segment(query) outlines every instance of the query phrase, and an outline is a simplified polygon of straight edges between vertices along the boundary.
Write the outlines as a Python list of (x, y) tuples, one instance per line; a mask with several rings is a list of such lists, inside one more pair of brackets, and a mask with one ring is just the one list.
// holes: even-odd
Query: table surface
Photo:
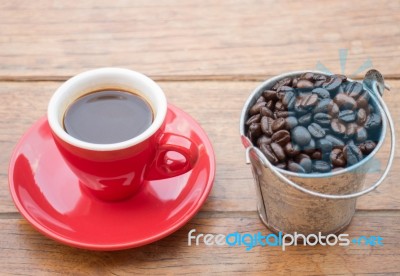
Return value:
[[(0, 2), (0, 270), (0, 274), (106, 274), (121, 275), (135, 273), (263, 273), (292, 275), (349, 274), (400, 274), (400, 193), (398, 183), (400, 176), (400, 150), (396, 154), (392, 170), (380, 188), (358, 200), (356, 213), (350, 227), (345, 231), (350, 235), (381, 235), (384, 239), (384, 246), (289, 247), (284, 253), (279, 247), (256, 247), (247, 252), (243, 247), (216, 246), (210, 247), (203, 245), (189, 247), (187, 243), (188, 231), (193, 228), (202, 233), (258, 232), (269, 233), (256, 214), (256, 196), (250, 169), (245, 163), (245, 154), (239, 138), (238, 128), (241, 109), (250, 92), (264, 79), (282, 72), (326, 67), (333, 72), (342, 72), (362, 79), (366, 67), (374, 67), (382, 72), (393, 90), (384, 95), (396, 124), (400, 124), (400, 1), (394, 1), (339, 1), (210, 1), (144, 1), (54, 1), (46, 0), (36, 1), (20, 0)], [(105, 66), (125, 67), (145, 73), (158, 82), (167, 95), (169, 102), (181, 108), (193, 116), (207, 132), (215, 149), (217, 169), (214, 185), (207, 201), (195, 217), (181, 229), (161, 240), (139, 248), (114, 252), (95, 252), (72, 248), (58, 243), (37, 232), (17, 211), (11, 199), (8, 188), (8, 163), (13, 148), (23, 133), (45, 113), (48, 100), (57, 87), (70, 76), (85, 70)], [(387, 145), (382, 151), (387, 154)]]

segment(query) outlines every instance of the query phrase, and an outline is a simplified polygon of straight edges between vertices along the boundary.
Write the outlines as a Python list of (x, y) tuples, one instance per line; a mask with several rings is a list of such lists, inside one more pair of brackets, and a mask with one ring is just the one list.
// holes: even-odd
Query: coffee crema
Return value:
[(113, 89), (105, 89), (92, 92), (84, 95), (73, 102), (67, 109), (64, 115), (63, 123), (65, 131), (72, 136), (82, 141), (99, 144), (108, 144), (122, 142), (133, 138), (139, 135), (149, 128), (153, 120), (153, 112), (148, 102), (139, 95), (125, 91)]

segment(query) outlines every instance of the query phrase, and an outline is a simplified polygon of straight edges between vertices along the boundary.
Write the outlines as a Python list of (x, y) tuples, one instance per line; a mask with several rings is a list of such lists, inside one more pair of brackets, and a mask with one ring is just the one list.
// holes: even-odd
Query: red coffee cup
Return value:
[[(175, 133), (166, 133), (165, 129), (167, 109), (167, 100), (162, 90), (153, 80), (142, 74), (131, 70), (119, 68), (100, 68), (81, 73), (68, 80), (59, 87), (53, 95), (48, 106), (48, 120), (56, 145), (70, 168), (79, 177), (81, 185), (100, 199), (111, 201), (126, 199), (138, 191), (146, 179), (163, 178), (171, 177), (185, 173), (192, 168), (197, 159), (197, 146), (187, 138)], [(101, 89), (117, 89), (127, 91), (133, 91), (145, 99), (152, 108), (154, 116), (153, 122), (143, 133), (126, 141), (109, 144), (98, 144), (82, 141), (68, 134), (63, 127), (63, 118), (67, 109), (75, 100), (84, 95)], [(177, 163), (166, 162), (166, 155), (170, 152), (176, 152), (183, 156), (185, 162)]]

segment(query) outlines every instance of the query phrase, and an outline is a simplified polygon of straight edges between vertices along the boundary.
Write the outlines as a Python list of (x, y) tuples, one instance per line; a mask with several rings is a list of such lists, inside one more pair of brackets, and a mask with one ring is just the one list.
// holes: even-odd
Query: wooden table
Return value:
[[(204, 245), (188, 247), (187, 241), (188, 231), (193, 228), (202, 233), (256, 232), (269, 233), (256, 214), (256, 197), (250, 169), (245, 163), (244, 150), (240, 142), (238, 131), (239, 118), (242, 106), (251, 91), (264, 79), (286, 71), (313, 69), (319, 64), (323, 64), (333, 72), (341, 72), (339, 49), (347, 49), (347, 61), (344, 73), (351, 74), (369, 59), (385, 76), (392, 89), (385, 97), (396, 124), (400, 123), (400, 1), (329, 1), (176, 1), (105, 1), (36, 1), (20, 0), (16, 1), (1, 1), (0, 8), (0, 274), (100, 274), (122, 275), (136, 273), (162, 274), (167, 273), (238, 273), (300, 275), (341, 274), (400, 274), (400, 268), (400, 150), (396, 155), (394, 166), (389, 176), (378, 190), (358, 200), (357, 211), (351, 225), (346, 232), (351, 235), (381, 235), (384, 239), (384, 246), (289, 247), (284, 253), (279, 247), (256, 247), (247, 252), (243, 247), (220, 246), (208, 247)], [(170, 102), (183, 109), (196, 118), (209, 135), (215, 149), (217, 164), (215, 183), (209, 198), (198, 214), (184, 227), (167, 238), (140, 248), (115, 252), (93, 252), (64, 246), (40, 234), (17, 212), (8, 191), (7, 170), (10, 154), (21, 135), (37, 120), (45, 114), (48, 100), (57, 87), (70, 76), (85, 70), (104, 66), (125, 67), (143, 72), (157, 81), (164, 90)], [(362, 78), (365, 70), (356, 74), (356, 78)]]

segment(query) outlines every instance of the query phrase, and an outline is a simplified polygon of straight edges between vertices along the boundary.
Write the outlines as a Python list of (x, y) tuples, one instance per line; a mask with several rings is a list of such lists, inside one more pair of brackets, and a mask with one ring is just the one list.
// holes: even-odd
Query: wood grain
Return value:
[(151, 2), (143, 0), (137, 1), (85, 1), (73, 2), (45, 0), (37, 1), (20, 0), (16, 1), (0, 1), (0, 79), (18, 78), (55, 79), (64, 78), (86, 69), (105, 66), (127, 67), (154, 76), (165, 76), (170, 79), (195, 78), (213, 79), (217, 78), (242, 79), (256, 75), (261, 78), (287, 71), (307, 69), (314, 69), (319, 62), (334, 72), (341, 72), (338, 49), (348, 49), (345, 74), (352, 74), (365, 62), (369, 60), (388, 77), (399, 77), (400, 37), (400, 2), (388, 0), (376, 2), (372, 0), (364, 1), (360, 4), (349, 5), (345, 0), (328, 2), (315, 0), (297, 2), (291, 1), (236, 1), (232, 0), (212, 1), (188, 1), (166, 0)]
[(264, 236), (270, 233), (262, 224), (254, 212), (201, 212), (184, 227), (168, 237), (152, 244), (139, 248), (114, 252), (94, 252), (72, 248), (62, 245), (43, 236), (35, 230), (24, 219), (0, 219), (0, 274), (51, 275), (58, 274), (91, 275), (170, 274), (240, 274), (297, 275), (360, 275), (364, 273), (386, 275), (394, 275), (400, 273), (400, 265), (398, 258), (400, 251), (400, 223), (400, 212), (357, 212), (350, 227), (345, 232), (351, 237), (380, 235), (383, 239), (383, 246), (359, 246), (352, 244), (348, 246), (292, 246), (283, 251), (281, 247), (257, 246), (247, 252), (244, 246), (207, 246), (203, 244), (188, 246), (188, 232), (192, 229), (196, 229), (196, 234), (226, 234), (235, 232), (255, 234), (260, 231)]
[[(208, 134), (213, 144), (216, 155), (217, 165), (217, 172), (213, 189), (207, 201), (202, 210), (209, 211), (254, 211), (256, 207), (256, 198), (250, 168), (245, 163), (245, 154), (239, 138), (239, 119), (242, 107), (249, 94), (260, 83), (256, 82), (159, 82), (161, 86), (167, 95), (169, 102), (181, 108), (193, 116), (202, 126)], [(55, 89), (62, 83), (58, 82), (0, 82), (0, 151), (0, 203), (0, 212), (16, 212), (7, 188), (7, 171), (8, 163), (13, 147), (24, 132), (38, 119), (46, 113), (47, 103)], [(400, 199), (398, 189), (398, 180), (400, 176), (400, 152), (397, 151), (393, 167), (388, 177), (379, 189), (359, 199), (358, 204), (358, 209), (372, 210), (387, 209), (400, 209)], [(400, 81), (391, 81), (392, 91), (385, 94), (385, 99), (389, 106), (396, 124), (400, 125), (400, 94), (396, 93), (400, 88)], [(384, 158), (388, 151), (388, 145), (386, 145), (380, 154), (383, 166), (385, 163)], [(370, 177), (370, 183), (375, 179), (375, 175)], [(397, 130), (397, 137), (400, 137), (400, 130)]]
[[(18, 0), (0, 2), (0, 271), (0, 275), (66, 275), (197, 274), (338, 275), (400, 275), (400, 194), (398, 188), (400, 173), (400, 154), (397, 150), (392, 171), (380, 188), (358, 200), (356, 215), (346, 232), (352, 237), (379, 235), (383, 237), (384, 246), (289, 247), (285, 252), (279, 247), (256, 247), (248, 251), (243, 247), (215, 246), (188, 246), (187, 233), (194, 228), (199, 233), (226, 234), (237, 231), (241, 233), (269, 233), (256, 214), (256, 197), (250, 169), (245, 163), (244, 150), (239, 138), (239, 118), (242, 107), (250, 92), (265, 78), (287, 71), (320, 68), (324, 66), (333, 72), (341, 72), (361, 78), (364, 64), (380, 69), (393, 88), (385, 96), (396, 125), (400, 124), (400, 23), (400, 2), (388, 0), (378, 1), (307, 1), (212, 0), (194, 1), (162, 0), (158, 1), (94, 0), (80, 1)], [(38, 232), (17, 212), (9, 195), (7, 177), (8, 163), (13, 148), (25, 131), (37, 120), (45, 114), (48, 101), (56, 88), (69, 77), (85, 70), (105, 66), (124, 67), (140, 71), (157, 80), (167, 95), (169, 101), (192, 115), (203, 127), (210, 137), (216, 153), (217, 171), (213, 190), (199, 213), (184, 227), (168, 237), (152, 244), (139, 248), (114, 252), (94, 252), (72, 248), (49, 239)], [(388, 145), (384, 145), (378, 157), (383, 167), (388, 151)], [(367, 177), (372, 183), (377, 175), (372, 175)], [(339, 49), (345, 49), (339, 58)], [(400, 129), (395, 132), (400, 138)]]

